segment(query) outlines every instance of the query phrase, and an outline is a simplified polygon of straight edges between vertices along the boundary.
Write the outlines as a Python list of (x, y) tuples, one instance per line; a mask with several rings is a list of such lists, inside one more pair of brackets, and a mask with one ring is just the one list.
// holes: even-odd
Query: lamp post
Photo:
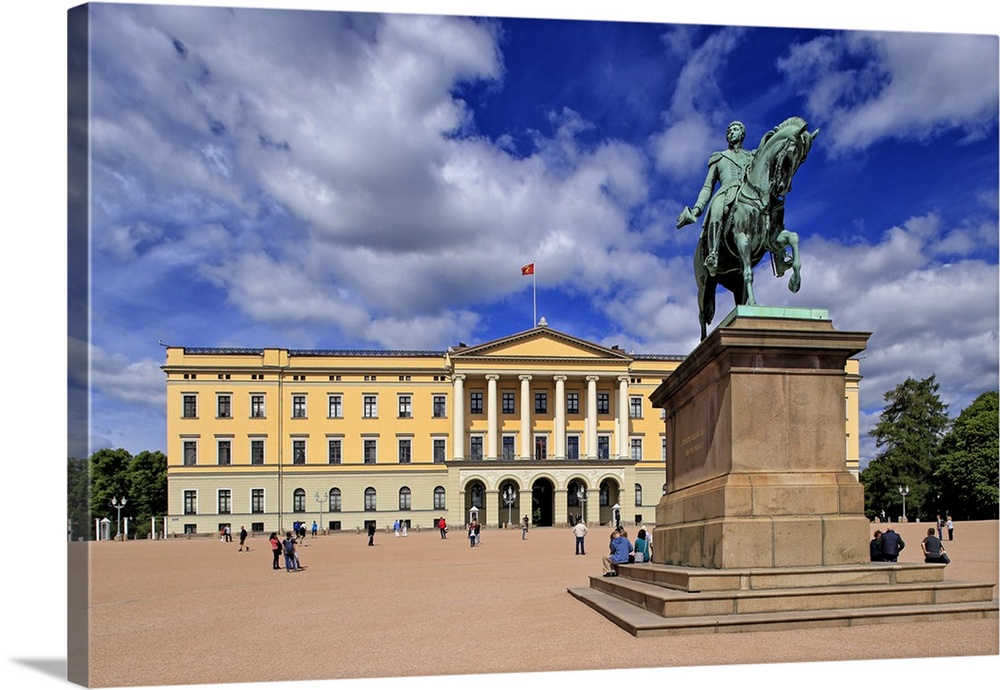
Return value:
[(902, 513), (902, 521), (906, 523), (905, 501), (906, 497), (910, 491), (908, 486), (903, 486), (898, 486), (898, 490), (902, 497), (902, 504), (903, 508)]
[(321, 495), (317, 492), (315, 492), (314, 498), (319, 504), (319, 514), (318, 518), (321, 523), (322, 521), (323, 505), (328, 499), (329, 501), (329, 496), (325, 495)]
[(587, 492), (586, 487), (580, 486), (577, 491), (576, 495), (583, 508), (583, 521), (585, 525), (587, 522), (586, 510)]
[(110, 505), (117, 510), (116, 541), (121, 535), (121, 510), (127, 504), (127, 499), (123, 496), (120, 500), (116, 497), (113, 497)]
[(512, 506), (516, 501), (517, 497), (517, 493), (511, 484), (507, 484), (502, 496), (504, 504), (508, 509), (508, 522), (507, 520), (508, 527), (511, 523), (511, 512)]

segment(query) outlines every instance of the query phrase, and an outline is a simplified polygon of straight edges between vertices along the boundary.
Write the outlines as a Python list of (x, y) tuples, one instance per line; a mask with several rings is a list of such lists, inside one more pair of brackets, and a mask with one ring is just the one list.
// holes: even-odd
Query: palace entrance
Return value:
[(543, 478), (538, 478), (532, 485), (532, 498), (531, 503), (532, 509), (532, 513), (530, 517), (533, 525), (537, 527), (544, 526), (552, 526), (554, 523), (554, 486), (550, 480)]

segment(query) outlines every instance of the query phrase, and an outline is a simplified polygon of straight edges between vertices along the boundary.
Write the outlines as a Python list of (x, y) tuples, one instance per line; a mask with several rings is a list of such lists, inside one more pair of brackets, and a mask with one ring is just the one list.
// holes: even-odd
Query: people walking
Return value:
[(374, 537), (376, 529), (374, 521), (370, 521), (367, 527), (368, 541), (368, 546), (373, 546)]
[(405, 538), (407, 535), (408, 529), (406, 520), (402, 520), (400, 525), (401, 529), (401, 536)]
[(393, 526), (394, 534), (395, 538), (399, 538), (400, 536), (400, 520), (396, 519)]
[(529, 527), (529, 520), (527, 515), (525, 515), (522, 520), (521, 524), (522, 536), (522, 540), (526, 540)]
[(439, 532), (440, 530), (440, 535), (442, 539), (446, 539), (447, 530), (448, 531), (445, 518), (441, 517), (438, 522)]
[(239, 550), (240, 552), (244, 551), (244, 546), (245, 546), (247, 553), (250, 549), (249, 545), (245, 544), (248, 534), (245, 526), (241, 526), (241, 530), (239, 535), (240, 539), (240, 546)]
[(314, 538), (317, 536), (318, 532), (318, 525), (316, 521), (314, 520), (312, 524), (312, 537)]
[(577, 521), (572, 530), (575, 537), (575, 555), (585, 555), (585, 537), (588, 531), (587, 527), (579, 518)]

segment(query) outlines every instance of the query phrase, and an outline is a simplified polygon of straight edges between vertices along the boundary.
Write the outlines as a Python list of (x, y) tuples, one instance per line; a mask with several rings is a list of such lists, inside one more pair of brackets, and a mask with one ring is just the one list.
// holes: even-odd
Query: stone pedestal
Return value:
[(868, 563), (869, 524), (864, 515), (863, 488), (846, 467), (845, 365), (848, 358), (864, 350), (870, 333), (836, 331), (824, 310), (787, 308), (738, 307), (651, 395), (652, 403), (665, 411), (667, 447), (667, 492), (657, 505), (653, 544), (653, 563), (708, 568), (761, 568), (850, 565)]

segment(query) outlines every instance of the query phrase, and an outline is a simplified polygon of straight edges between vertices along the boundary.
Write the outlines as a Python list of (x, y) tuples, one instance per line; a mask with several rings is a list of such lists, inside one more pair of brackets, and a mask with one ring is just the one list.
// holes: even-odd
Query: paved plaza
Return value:
[[(237, 544), (207, 538), (91, 544), (91, 685), (104, 687), (320, 679), (373, 678), (842, 660), (998, 655), (998, 622), (994, 619), (635, 639), (569, 595), (566, 587), (585, 586), (590, 575), (599, 574), (610, 530), (595, 526), (587, 537), (587, 556), (574, 556), (574, 538), (567, 528), (533, 529), (524, 542), (519, 531), (484, 530), (481, 545), (471, 549), (462, 531), (453, 528), (445, 541), (434, 530), (412, 531), (403, 539), (381, 530), (370, 548), (364, 534), (346, 533), (307, 539), (300, 551), (304, 572), (273, 571), (266, 534), (250, 539), (251, 551), (239, 553)], [(957, 523), (955, 541), (945, 543), (953, 559), (946, 578), (998, 582), (998, 522)], [(929, 525), (915, 522), (897, 527), (907, 544), (900, 561), (920, 561), (920, 540)]]

